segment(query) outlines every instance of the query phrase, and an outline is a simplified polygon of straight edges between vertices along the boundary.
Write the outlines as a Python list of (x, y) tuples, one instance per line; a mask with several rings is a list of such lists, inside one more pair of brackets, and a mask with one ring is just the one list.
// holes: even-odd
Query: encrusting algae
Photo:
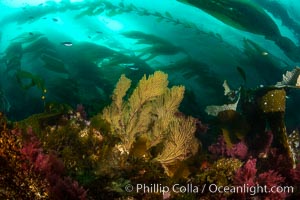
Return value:
[(285, 112), (286, 98), (286, 93), (284, 89), (276, 89), (268, 91), (263, 95), (259, 101), (259, 105), (263, 113), (281, 112)]
[(233, 180), (234, 175), (237, 169), (238, 169), (244, 164), (239, 159), (231, 158), (222, 158), (218, 160), (211, 166), (198, 176), (198, 179), (203, 183), (213, 183), (219, 186), (223, 186), (227, 185), (227, 186), (231, 184)]

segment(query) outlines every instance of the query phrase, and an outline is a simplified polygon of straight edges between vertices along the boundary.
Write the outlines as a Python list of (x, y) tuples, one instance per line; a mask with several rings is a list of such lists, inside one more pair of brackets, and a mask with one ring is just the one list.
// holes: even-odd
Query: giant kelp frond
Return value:
[(81, 18), (85, 16), (97, 16), (101, 14), (102, 14), (108, 17), (112, 17), (118, 15), (120, 15), (126, 13), (133, 13), (139, 16), (150, 16), (155, 17), (157, 22), (165, 22), (170, 23), (174, 25), (180, 25), (184, 27), (185, 28), (192, 28), (196, 30), (198, 32), (203, 32), (203, 31), (199, 29), (195, 23), (183, 20), (180, 20), (180, 19), (173, 16), (170, 12), (166, 11), (162, 13), (157, 11), (152, 11), (147, 9), (143, 7), (138, 7), (136, 6), (132, 3), (127, 3), (121, 2), (118, 4), (114, 4), (110, 2), (112, 1), (106, 0), (98, 0), (98, 1), (91, 3), (81, 3), (81, 5), (70, 9), (74, 10), (78, 10), (79, 7), (80, 9), (79, 14), (75, 15), (75, 19)]

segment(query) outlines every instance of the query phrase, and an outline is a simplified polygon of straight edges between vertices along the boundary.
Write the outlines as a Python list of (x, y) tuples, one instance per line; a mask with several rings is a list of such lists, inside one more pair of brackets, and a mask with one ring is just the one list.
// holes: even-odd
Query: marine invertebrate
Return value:
[[(144, 148), (144, 154), (141, 154), (146, 157), (147, 152), (150, 148), (155, 147), (159, 144), (163, 144), (163, 149), (158, 154), (155, 160), (161, 162), (164, 166), (185, 159), (197, 151), (197, 141), (194, 135), (196, 128), (196, 120), (190, 117), (187, 118), (176, 116), (180, 102), (182, 101), (184, 90), (184, 86), (173, 86), (170, 90), (167, 86), (167, 75), (159, 71), (148, 77), (144, 76), (139, 82), (137, 86), (129, 97), (127, 101), (125, 99), (126, 94), (132, 82), (123, 75), (117, 84), (112, 97), (113, 101), (112, 104), (104, 109), (101, 117), (110, 124), (111, 128), (110, 133), (120, 139), (120, 143), (115, 146), (125, 158), (136, 149), (133, 145), (140, 146), (138, 143), (142, 141)], [(166, 172), (168, 173), (167, 167)]]
[(107, 122), (111, 124), (111, 133), (117, 135), (121, 139), (125, 152), (129, 153), (132, 146), (135, 141), (137, 134), (142, 134), (149, 130), (149, 125), (151, 122), (151, 111), (152, 107), (151, 105), (152, 101), (159, 96), (163, 94), (166, 89), (168, 83), (167, 79), (167, 75), (161, 72), (157, 72), (146, 80), (146, 75), (141, 79), (137, 87), (129, 98), (128, 102), (124, 102), (123, 99), (125, 95), (131, 84), (131, 81), (124, 76), (121, 77), (114, 91), (112, 96), (113, 102), (111, 106), (104, 108), (102, 116)]
[[(153, 110), (155, 122), (152, 128), (151, 127), (151, 132), (150, 136), (151, 138), (148, 144), (148, 148), (150, 148), (156, 145), (169, 133), (170, 123), (175, 123), (176, 126), (177, 123), (184, 123), (184, 122), (183, 118), (177, 117), (176, 116), (177, 111), (178, 113), (178, 108), (183, 98), (184, 92), (184, 87), (182, 86), (174, 86), (170, 89), (166, 89), (163, 95), (161, 95), (153, 105)], [(193, 129), (195, 128), (196, 121), (192, 121), (194, 126), (189, 127)], [(186, 120), (193, 120), (190, 118)]]
[(194, 133), (196, 129), (195, 122), (193, 118), (190, 117), (186, 119), (184, 118), (178, 118), (170, 122), (169, 127), (169, 133), (167, 133), (166, 140), (164, 143), (164, 147), (162, 151), (155, 159), (157, 161), (161, 163), (165, 169), (168, 175), (169, 174), (168, 165), (175, 164), (176, 161), (181, 161), (193, 155), (197, 152), (198, 148), (198, 142), (195, 138)]

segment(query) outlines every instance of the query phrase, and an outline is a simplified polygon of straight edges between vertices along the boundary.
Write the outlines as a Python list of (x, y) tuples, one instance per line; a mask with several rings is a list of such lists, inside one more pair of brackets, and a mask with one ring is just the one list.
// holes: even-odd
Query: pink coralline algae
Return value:
[(86, 114), (85, 108), (82, 104), (78, 104), (76, 107), (76, 113), (79, 113), (82, 119), (86, 120), (87, 118), (87, 112)]
[(34, 162), (37, 158), (42, 152), (41, 144), (40, 142), (34, 134), (33, 135), (32, 128), (28, 128), (27, 130), (27, 134), (28, 140), (23, 144), (23, 148), (20, 151), (24, 157), (30, 161), (30, 162)]
[(249, 159), (245, 164), (243, 167), (238, 170), (237, 170), (236, 174), (234, 178), (234, 183), (237, 185), (241, 185), (245, 184), (249, 186), (253, 186), (256, 184), (256, 180), (255, 179), (257, 171), (256, 166), (256, 159)]
[(264, 158), (259, 159), (260, 161), (260, 168), (265, 169), (274, 170), (278, 172), (282, 175), (286, 177), (289, 177), (291, 166), (287, 156), (286, 155), (281, 153), (279, 149), (275, 148), (270, 148), (268, 153), (266, 157)]
[(228, 146), (225, 141), (223, 136), (220, 136), (218, 139), (217, 143), (213, 144), (207, 148), (213, 154), (218, 155), (225, 156), (242, 159), (242, 160), (247, 158), (248, 154), (248, 148), (246, 144), (242, 141), (232, 145), (232, 147), (228, 147)]
[(300, 163), (297, 164), (295, 169), (291, 169), (290, 172), (291, 179), (292, 179), (294, 183), (298, 184), (300, 187)]
[(210, 127), (206, 124), (202, 123), (203, 122), (198, 119), (196, 119), (196, 129), (197, 133), (198, 133), (202, 134), (207, 133), (207, 132), (209, 128)]
[(241, 142), (238, 143), (233, 145), (232, 147), (227, 149), (227, 155), (232, 157), (242, 159), (242, 160), (247, 158), (248, 152), (248, 148), (245, 143), (241, 141)]
[(271, 131), (267, 131), (265, 135), (266, 135), (265, 137), (265, 141), (261, 141), (264, 143), (260, 146), (264, 147), (262, 149), (262, 153), (266, 153), (264, 154), (268, 153), (268, 152), (270, 149), (272, 144), (273, 138), (273, 133)]
[(212, 145), (208, 147), (208, 149), (212, 154), (219, 155), (223, 155), (221, 156), (227, 155), (227, 148), (226, 143), (223, 137), (224, 136), (220, 136), (217, 141), (217, 143), (213, 144)]
[(252, 139), (254, 144), (253, 143), (253, 147), (251, 151), (251, 155), (255, 156), (255, 157), (257, 156), (261, 158), (265, 158), (269, 152), (272, 144), (273, 139), (273, 135), (272, 131), (267, 131), (263, 134), (259, 135), (257, 135)]
[(58, 159), (57, 158), (55, 155), (51, 154), (46, 154), (40, 153), (34, 163), (35, 168), (49, 178), (54, 174), (60, 175), (64, 173), (64, 165), (62, 161)]
[[(257, 180), (260, 186), (266, 186), (267, 190), (272, 192), (262, 194), (262, 196), (265, 196), (265, 199), (284, 199), (287, 197), (287, 193), (286, 192), (281, 190), (282, 189), (281, 184), (284, 183), (285, 179), (285, 178), (281, 176), (278, 172), (271, 170), (268, 171), (260, 174), (259, 173)], [(277, 192), (276, 188), (280, 188), (279, 189)]]
[(249, 192), (245, 191), (244, 192), (237, 195), (240, 199), (248, 199), (250, 196), (255, 197), (255, 195), (262, 197), (264, 198), (262, 199), (276, 199), (281, 200), (279, 199), (284, 199), (288, 196), (287, 195), (286, 191), (280, 190), (276, 190), (276, 188), (280, 188), (281, 190), (281, 184), (283, 184), (285, 180), (286, 179), (277, 172), (273, 170), (271, 170), (258, 174), (257, 172), (256, 163), (256, 159), (249, 159), (245, 164), (244, 166), (239, 169), (236, 173), (233, 181), (235, 186), (241, 186), (246, 185), (248, 189), (249, 188), (252, 187), (257, 189), (256, 194), (253, 194)]
[(83, 200), (87, 199), (87, 191), (80, 186), (77, 181), (73, 181), (70, 177), (65, 177), (64, 175), (65, 171), (63, 162), (54, 154), (45, 154), (42, 149), (41, 144), (37, 137), (33, 133), (31, 127), (27, 132), (27, 136), (30, 138), (25, 142), (23, 147), (20, 151), (25, 158), (29, 160), (32, 164), (37, 173), (41, 174), (47, 181), (49, 185), (48, 191), (50, 195), (50, 198), (54, 199), (58, 199)]

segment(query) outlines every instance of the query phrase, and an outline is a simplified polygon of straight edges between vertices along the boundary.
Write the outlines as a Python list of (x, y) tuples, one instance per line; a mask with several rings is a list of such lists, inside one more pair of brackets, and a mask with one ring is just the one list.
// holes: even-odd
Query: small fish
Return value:
[(129, 67), (129, 69), (135, 71), (139, 70), (139, 68), (137, 67)]
[(62, 45), (69, 47), (73, 45), (73, 43), (68, 41), (66, 42), (61, 42)]
[(122, 63), (120, 64), (119, 65), (119, 66), (124, 67), (132, 67), (136, 64), (134, 63)]
[(243, 79), (245, 83), (246, 81), (246, 73), (245, 72), (241, 67), (237, 66), (237, 68), (236, 68), (239, 73)]
[(52, 19), (54, 22), (58, 22), (58, 19), (57, 18), (53, 18)]
[(268, 52), (264, 52), (266, 51), (262, 52), (263, 57), (264, 56), (267, 56), (268, 54)]
[(136, 71), (140, 69), (137, 67), (135, 67), (135, 63), (122, 63), (118, 65), (121, 67), (127, 68), (134, 71)]

